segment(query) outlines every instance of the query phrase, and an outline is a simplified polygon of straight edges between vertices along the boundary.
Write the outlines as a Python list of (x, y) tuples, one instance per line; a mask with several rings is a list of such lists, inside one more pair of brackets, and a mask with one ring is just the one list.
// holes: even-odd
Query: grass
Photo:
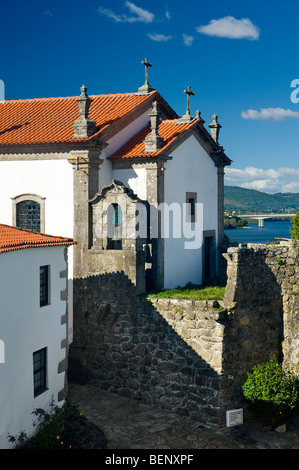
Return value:
[(158, 292), (150, 293), (147, 297), (154, 298), (169, 298), (178, 299), (201, 300), (223, 300), (225, 292), (225, 286), (200, 286), (189, 283), (183, 288), (179, 286), (174, 289), (164, 289)]

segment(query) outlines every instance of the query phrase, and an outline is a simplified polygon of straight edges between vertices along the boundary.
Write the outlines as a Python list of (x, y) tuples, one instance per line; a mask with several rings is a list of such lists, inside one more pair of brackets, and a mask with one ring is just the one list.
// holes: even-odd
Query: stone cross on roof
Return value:
[(195, 93), (191, 91), (191, 87), (189, 85), (187, 90), (184, 90), (184, 93), (187, 94), (187, 108), (186, 115), (190, 115), (190, 95), (195, 95)]
[(181, 117), (177, 122), (177, 123), (181, 123), (188, 122), (192, 121), (194, 118), (190, 113), (190, 97), (191, 95), (195, 95), (195, 93), (191, 91), (191, 87), (189, 85), (187, 89), (188, 90), (184, 90), (184, 93), (187, 94), (187, 105), (186, 114)]
[(153, 65), (149, 62), (148, 58), (145, 58), (145, 60), (141, 62), (145, 67), (145, 81), (144, 85), (139, 88), (138, 91), (141, 94), (145, 94), (154, 91), (154, 87), (153, 89), (149, 84), (148, 73), (148, 67), (150, 67)]
[(149, 63), (148, 58), (146, 58), (145, 61), (142, 61), (142, 64), (145, 65), (145, 84), (148, 85), (149, 85), (148, 76), (148, 67), (150, 67), (153, 65)]

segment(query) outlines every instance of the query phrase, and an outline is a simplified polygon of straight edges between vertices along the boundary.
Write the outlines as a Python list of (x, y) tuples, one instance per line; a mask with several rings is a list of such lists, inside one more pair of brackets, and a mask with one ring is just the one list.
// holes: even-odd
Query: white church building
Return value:
[[(123, 235), (127, 209), (120, 207), (113, 195), (128, 192), (128, 200), (145, 206), (154, 216), (147, 219), (147, 233), (141, 237), (145, 268), (149, 269), (147, 289), (172, 288), (190, 283), (201, 284), (216, 277), (218, 268), (217, 251), (223, 237), (224, 167), (231, 163), (218, 141), (220, 127), (214, 114), (208, 131), (198, 110), (193, 117), (190, 111), (190, 97), (194, 94), (189, 87), (185, 91), (187, 98), (186, 114), (180, 117), (176, 113), (156, 90), (149, 85), (147, 70), (150, 64), (145, 60), (146, 74), (145, 84), (131, 93), (100, 95), (87, 94), (87, 88), (82, 85), (80, 97), (40, 98), (0, 102), (0, 223), (73, 238), (79, 244), (69, 249), (69, 289), (71, 293), (72, 278), (82, 278), (109, 270), (117, 271), (118, 265), (128, 252), (130, 235), (125, 242)], [(103, 200), (112, 201), (113, 212), (111, 222), (114, 232), (110, 237), (106, 234), (108, 211), (103, 212)], [(131, 267), (124, 271), (136, 283), (136, 271)], [(103, 268), (102, 261), (109, 251), (109, 260)], [(92, 255), (97, 253), (97, 263)]]

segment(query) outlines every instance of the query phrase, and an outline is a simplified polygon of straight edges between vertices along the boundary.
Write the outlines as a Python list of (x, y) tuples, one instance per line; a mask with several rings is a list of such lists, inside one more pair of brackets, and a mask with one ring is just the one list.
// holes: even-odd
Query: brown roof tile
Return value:
[(111, 160), (142, 157), (155, 157), (160, 155), (166, 151), (171, 145), (177, 139), (190, 129), (198, 124), (198, 120), (194, 120), (190, 122), (177, 124), (177, 120), (165, 120), (160, 123), (158, 131), (159, 135), (164, 138), (164, 144), (162, 148), (153, 152), (144, 152), (145, 148), (144, 140), (151, 132), (150, 124), (144, 128), (132, 138), (117, 151), (108, 158)]
[[(68, 142), (74, 141), (73, 136), (74, 132), (73, 125), (75, 121), (79, 118), (79, 112), (76, 97), (67, 97), (63, 98), (39, 98), (23, 100), (13, 100), (0, 102), (0, 145), (37, 144)], [(132, 93), (99, 95), (89, 95), (93, 100), (90, 107), (89, 116), (91, 120), (96, 122), (97, 132), (92, 136), (83, 140), (90, 140), (100, 134), (112, 124), (148, 100), (151, 101), (153, 96), (158, 95), (157, 91), (146, 95)]]
[(76, 244), (71, 238), (67, 238), (56, 236), (49, 235), (36, 232), (2, 224), (0, 224), (0, 254), (6, 252), (29, 248), (34, 248), (56, 246), (68, 246)]

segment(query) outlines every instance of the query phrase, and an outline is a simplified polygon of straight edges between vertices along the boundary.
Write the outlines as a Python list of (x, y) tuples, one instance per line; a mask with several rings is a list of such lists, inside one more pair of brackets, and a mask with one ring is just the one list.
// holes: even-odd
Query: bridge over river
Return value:
[(285, 214), (278, 214), (276, 213), (272, 214), (269, 213), (265, 214), (246, 214), (238, 215), (239, 218), (253, 219), (258, 221), (258, 226), (259, 228), (263, 228), (264, 226), (264, 221), (265, 219), (282, 218), (291, 218), (295, 217), (296, 214), (289, 214), (291, 213)]

